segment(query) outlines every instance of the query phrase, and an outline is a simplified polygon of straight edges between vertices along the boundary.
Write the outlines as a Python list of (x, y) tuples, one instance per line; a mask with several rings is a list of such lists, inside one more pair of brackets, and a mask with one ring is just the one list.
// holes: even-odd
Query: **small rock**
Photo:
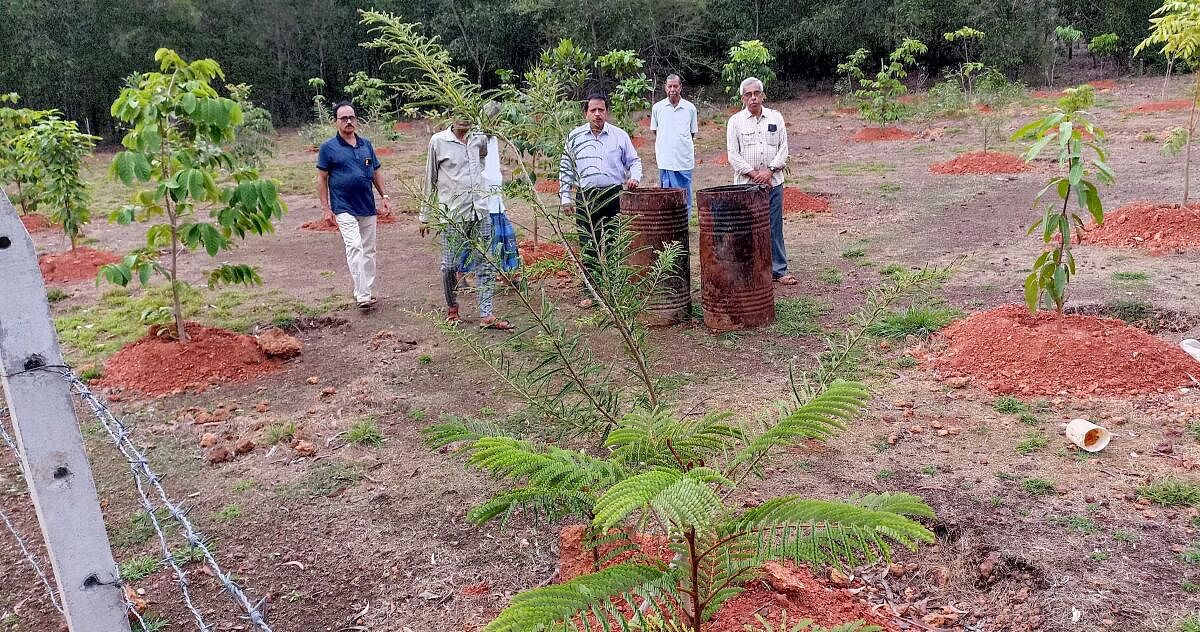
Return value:
[(298, 440), (292, 444), (292, 448), (298, 456), (305, 457), (314, 455), (318, 450), (312, 442), (304, 440)]
[(949, 568), (945, 566), (941, 566), (936, 569), (936, 576), (935, 580), (937, 585), (940, 587), (944, 587), (949, 583), (951, 572)]
[(911, 432), (915, 434), (919, 434), (923, 432), (923, 427), (919, 425), (914, 425), (909, 428), (910, 432)]
[(850, 578), (836, 568), (831, 568), (829, 572), (829, 580), (832, 585), (840, 587), (847, 587), (850, 583)]
[(890, 574), (895, 577), (901, 577), (905, 573), (907, 569), (903, 564), (897, 563), (891, 563), (888, 567)]
[(221, 423), (229, 420), (232, 416), (232, 412), (222, 405), (214, 409), (206, 423)]
[(898, 436), (894, 434), (888, 435), (887, 441), (888, 445), (892, 445), (893, 446), (897, 444), (898, 440)]
[(1105, 626), (1110, 626), (1115, 625), (1115, 620), (1106, 618), (1101, 620), (1101, 624)]
[(269, 401), (265, 400), (261, 400), (255, 407), (255, 411), (260, 413), (264, 413), (270, 411), (270, 405)]
[(790, 593), (805, 594), (809, 589), (802, 578), (791, 568), (778, 562), (771, 561), (764, 564), (762, 568), (764, 579), (779, 593)]
[(959, 427), (951, 427), (947, 429), (949, 434), (952, 436), (957, 435), (961, 433), (961, 428)]
[(302, 345), (298, 339), (284, 332), (280, 329), (274, 327), (257, 334), (255, 338), (259, 346), (268, 357), (289, 358), (297, 356), (301, 353)]
[(205, 432), (200, 439), (200, 447), (205, 448), (211, 447), (217, 443), (218, 438), (216, 434), (209, 432)]
[(332, 386), (328, 386), (323, 388), (321, 392), (321, 396), (331, 396), (337, 393), (337, 389)]
[(945, 380), (945, 382), (950, 388), (960, 389), (970, 385), (971, 377), (952, 377)]
[(321, 379), (317, 376), (309, 376), (311, 377), (307, 378), (306, 382), (311, 385), (315, 385), (319, 383)]
[(224, 446), (217, 446), (208, 452), (205, 457), (207, 462), (210, 464), (217, 464), (227, 462), (232, 459), (232, 455), (228, 449)]
[(1178, 554), (1182, 553), (1187, 549), (1182, 545), (1177, 544), (1170, 547), (1170, 552)]
[(247, 438), (237, 443), (235, 449), (236, 454), (241, 455), (253, 451), (256, 446), (255, 442), (251, 439)]
[(944, 424), (942, 422), (938, 421), (933, 421), (929, 424), (932, 429), (942, 429), (944, 428)]
[(949, 430), (943, 429), (939, 429), (936, 434), (940, 437), (944, 437), (950, 435)]

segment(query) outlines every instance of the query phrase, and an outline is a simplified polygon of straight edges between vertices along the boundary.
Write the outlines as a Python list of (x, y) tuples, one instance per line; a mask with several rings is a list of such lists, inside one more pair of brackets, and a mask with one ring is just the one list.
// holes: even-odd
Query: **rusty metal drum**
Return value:
[(705, 325), (713, 330), (724, 331), (759, 327), (775, 321), (774, 291), (771, 270), (771, 255), (769, 205), (769, 190), (764, 186), (748, 184), (714, 187), (697, 191), (696, 200), (699, 216), (699, 247), (701, 271), (701, 293)]
[(651, 326), (666, 326), (676, 324), (688, 318), (691, 307), (691, 285), (687, 207), (684, 188), (639, 188), (624, 191), (620, 198), (621, 213), (630, 219), (630, 228), (633, 234), (631, 265), (643, 268), (654, 264), (660, 252), (670, 243), (677, 242), (682, 245), (682, 253), (675, 261), (675, 273), (654, 288), (641, 317), (642, 321)]

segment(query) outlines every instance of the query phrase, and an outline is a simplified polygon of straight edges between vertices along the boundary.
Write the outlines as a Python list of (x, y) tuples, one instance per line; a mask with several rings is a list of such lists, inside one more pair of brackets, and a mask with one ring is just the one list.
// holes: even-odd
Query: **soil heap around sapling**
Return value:
[(48, 230), (51, 228), (51, 224), (47, 217), (43, 215), (35, 213), (25, 214), (20, 216), (21, 221), (27, 231), (31, 234)]
[(930, 165), (930, 171), (937, 174), (950, 175), (978, 175), (1009, 174), (1018, 173), (1030, 170), (1031, 166), (1016, 156), (999, 152), (985, 152), (981, 151), (962, 154), (949, 161)]
[(809, 194), (795, 187), (785, 187), (783, 193), (783, 213), (810, 213), (827, 212), (831, 206), (828, 199), (821, 196)]
[(915, 138), (915, 134), (896, 127), (882, 127), (872, 126), (861, 129), (852, 136), (852, 140), (862, 142), (911, 140)]
[(1103, 226), (1091, 225), (1081, 236), (1085, 243), (1104, 246), (1131, 247), (1146, 249), (1155, 254), (1168, 252), (1200, 249), (1200, 204), (1193, 204), (1186, 207), (1176, 204), (1160, 204), (1139, 202), (1129, 204), (1107, 214)]
[(542, 241), (536, 243), (532, 240), (523, 240), (518, 243), (518, 251), (523, 264), (527, 266), (546, 259), (566, 259), (566, 248), (560, 244)]
[(46, 283), (69, 283), (96, 279), (99, 268), (104, 265), (118, 263), (121, 259), (120, 255), (84, 247), (79, 247), (65, 252), (53, 254), (46, 254), (39, 256), (38, 262), (39, 268)]
[(1200, 364), (1174, 345), (1118, 320), (1071, 314), (1060, 316), (1053, 312), (1042, 312), (1034, 316), (1022, 305), (1007, 305), (973, 315), (950, 326), (941, 333), (947, 347), (931, 361), (942, 377), (970, 377), (977, 384), (995, 392), (1031, 395), (1054, 395), (1063, 392), (1079, 396), (1122, 396), (1162, 392), (1194, 384), (1192, 377), (1200, 379)]
[(1175, 111), (1185, 111), (1190, 109), (1192, 104), (1190, 100), (1184, 99), (1153, 102), (1146, 102), (1124, 109), (1123, 112), (1128, 113), (1149, 113)]
[[(322, 217), (321, 219), (308, 222), (301, 225), (301, 229), (319, 232), (340, 232), (335, 220)], [(397, 219), (394, 213), (381, 213), (377, 214), (377, 224), (386, 225), (395, 224)]]
[(250, 336), (188, 322), (185, 328), (191, 340), (185, 344), (165, 334), (162, 327), (154, 326), (146, 336), (122, 349), (105, 363), (104, 376), (96, 384), (105, 388), (131, 390), (146, 396), (158, 396), (188, 390), (202, 392), (214, 384), (226, 382), (245, 382), (278, 369), (282, 362), (267, 357), (254, 338)]

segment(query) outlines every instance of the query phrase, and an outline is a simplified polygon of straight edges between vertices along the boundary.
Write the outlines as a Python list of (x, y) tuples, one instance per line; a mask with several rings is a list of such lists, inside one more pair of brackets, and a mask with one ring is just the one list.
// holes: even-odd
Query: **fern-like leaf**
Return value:
[(540, 630), (570, 630), (581, 629), (572, 623), (578, 619), (585, 621), (590, 615), (601, 623), (588, 625), (611, 629), (610, 621), (616, 621), (623, 632), (630, 629), (617, 604), (623, 601), (631, 607), (636, 620), (642, 619), (639, 608), (642, 600), (651, 600), (671, 588), (673, 577), (666, 571), (649, 566), (621, 564), (559, 584), (535, 589), (514, 596), (509, 606), (484, 628), (484, 632), (532, 632)]
[(744, 434), (740, 429), (723, 423), (733, 415), (729, 412), (711, 413), (698, 420), (677, 418), (668, 409), (660, 409), (652, 412), (640, 409), (625, 416), (619, 425), (610, 435), (606, 445), (613, 449), (613, 457), (628, 464), (642, 464), (686, 470), (705, 463), (729, 450), (735, 442), (744, 441)]
[(869, 395), (865, 387), (858, 383), (838, 381), (832, 384), (825, 390), (783, 417), (779, 422), (751, 441), (733, 460), (728, 471), (745, 464), (757, 461), (772, 449), (784, 447), (805, 439), (826, 439), (844, 428), (866, 405)]
[(424, 444), (432, 449), (438, 449), (457, 442), (474, 441), (486, 436), (501, 436), (509, 434), (498, 425), (490, 421), (467, 418), (455, 418), (432, 425), (420, 431)]
[(593, 526), (602, 532), (611, 529), (635, 511), (648, 509), (653, 510), (665, 524), (679, 526), (712, 524), (724, 510), (723, 504), (711, 487), (712, 482), (728, 482), (711, 468), (697, 468), (686, 473), (663, 468), (656, 469), (632, 476), (615, 484), (596, 501)]
[(535, 520), (539, 519), (549, 523), (566, 516), (586, 516), (591, 509), (595, 499), (592, 494), (573, 490), (528, 486), (501, 493), (470, 510), (466, 518), (473, 524), (480, 525), (502, 516), (501, 525), (505, 524), (510, 516), (519, 510), (529, 513)]
[(814, 500), (793, 496), (772, 499), (732, 520), (723, 530), (728, 536), (741, 536), (744, 540), (752, 542), (757, 551), (750, 563), (759, 564), (772, 559), (785, 559), (819, 565), (851, 565), (890, 558), (891, 545), (897, 543), (914, 551), (919, 542), (934, 542), (933, 532), (904, 514), (930, 515), (931, 510), (914, 497), (901, 494), (894, 497), (871, 497), (868, 505)]

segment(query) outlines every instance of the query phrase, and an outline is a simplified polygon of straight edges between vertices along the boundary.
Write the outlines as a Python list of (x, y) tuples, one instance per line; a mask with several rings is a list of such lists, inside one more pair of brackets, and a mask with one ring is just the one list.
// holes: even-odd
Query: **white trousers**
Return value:
[(336, 213), (335, 218), (345, 245), (347, 263), (353, 282), (356, 303), (369, 300), (374, 294), (376, 271), (376, 216), (356, 216), (349, 213)]

